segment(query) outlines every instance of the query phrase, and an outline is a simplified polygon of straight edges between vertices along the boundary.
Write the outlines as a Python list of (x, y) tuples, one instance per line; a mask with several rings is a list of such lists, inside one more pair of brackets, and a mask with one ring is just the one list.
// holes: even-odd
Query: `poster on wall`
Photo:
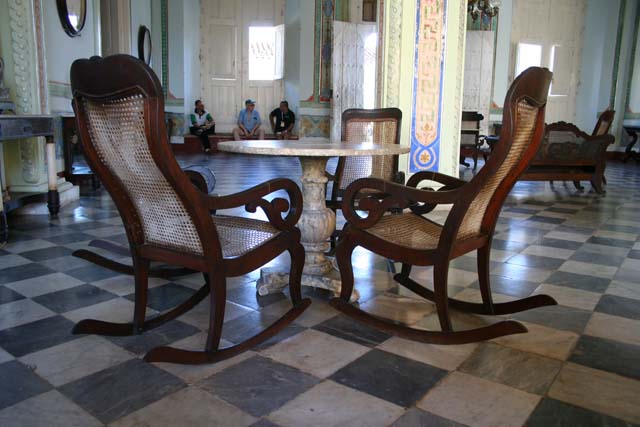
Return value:
[(429, 171), (438, 171), (440, 149), (442, 104), (446, 17), (446, 0), (417, 0), (414, 74), (413, 89), (413, 111), (411, 129), (411, 139), (410, 172)]

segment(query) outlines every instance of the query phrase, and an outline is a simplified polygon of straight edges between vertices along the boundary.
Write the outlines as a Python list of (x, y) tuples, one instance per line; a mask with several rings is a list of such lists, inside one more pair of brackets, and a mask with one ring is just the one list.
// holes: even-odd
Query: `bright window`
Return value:
[(269, 81), (283, 79), (284, 59), (284, 25), (274, 26), (275, 27), (257, 26), (253, 26), (249, 27), (249, 80), (265, 80)]
[(515, 75), (516, 77), (528, 68), (534, 66), (541, 66), (542, 62), (542, 46), (538, 44), (526, 43), (518, 43), (517, 55), (516, 62), (516, 71)]

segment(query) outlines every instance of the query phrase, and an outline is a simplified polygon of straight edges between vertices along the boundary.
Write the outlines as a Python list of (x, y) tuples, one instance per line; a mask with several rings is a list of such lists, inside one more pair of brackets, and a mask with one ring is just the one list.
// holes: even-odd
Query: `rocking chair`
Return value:
[[(511, 302), (493, 303), (490, 289), (489, 272), (491, 243), (498, 215), (506, 196), (539, 147), (544, 131), (544, 111), (552, 73), (545, 69), (534, 67), (525, 71), (515, 80), (506, 96), (501, 141), (484, 167), (470, 182), (434, 172), (421, 172), (413, 175), (405, 186), (374, 178), (359, 179), (350, 185), (344, 194), (343, 211), (347, 221), (337, 245), (336, 256), (342, 280), (341, 296), (330, 301), (331, 305), (345, 314), (386, 332), (417, 341), (439, 344), (459, 344), (479, 341), (527, 331), (524, 325), (511, 319), (471, 330), (453, 331), (449, 308), (485, 315), (503, 315), (537, 307), (557, 304), (554, 299), (546, 295), (537, 295)], [(435, 302), (441, 331), (425, 331), (394, 323), (371, 315), (348, 303), (354, 284), (351, 256), (356, 246), (361, 246), (380, 255), (402, 263), (402, 271), (393, 277), (400, 284), (422, 297)], [(473, 250), (478, 250), (477, 263), (482, 303), (475, 303), (449, 298), (447, 292), (448, 273), (450, 261)], [(409, 277), (413, 265), (434, 267), (434, 290), (427, 289)], [(442, 226), (421, 216), (438, 204), (454, 204), (445, 222)], [(435, 181), (444, 185), (437, 191), (418, 189), (418, 184), (424, 180)], [(359, 200), (357, 210), (369, 212), (366, 218), (359, 215), (354, 204), (362, 190), (376, 190), (375, 194)], [(384, 214), (392, 207), (411, 209), (399, 215)]]
[[(240, 353), (270, 338), (289, 324), (307, 308), (311, 300), (301, 298), (300, 280), (304, 261), (304, 251), (296, 225), (302, 209), (302, 195), (297, 185), (289, 179), (273, 179), (242, 192), (226, 196), (210, 196), (196, 187), (178, 164), (168, 143), (164, 117), (164, 98), (161, 85), (151, 68), (136, 58), (126, 55), (116, 55), (105, 58), (95, 57), (75, 61), (71, 68), (71, 80), (77, 124), (88, 163), (111, 196), (122, 217), (131, 251), (135, 281), (135, 295), (133, 319), (132, 323), (114, 323), (90, 319), (81, 320), (72, 331), (77, 334), (128, 335), (138, 334), (158, 326), (186, 312), (210, 294), (210, 312), (208, 338), (204, 351), (190, 351), (167, 347), (157, 347), (146, 353), (145, 360), (195, 364), (222, 360)], [(223, 325), (226, 297), (226, 278), (243, 275), (254, 270), (273, 259), (286, 250), (291, 257), (290, 290), (293, 307), (281, 318), (261, 332), (243, 342), (223, 349), (219, 348)], [(151, 318), (145, 316), (150, 265), (154, 261), (204, 273), (205, 283), (199, 290), (184, 302), (166, 312)], [(212, 211), (242, 206), (250, 213), (262, 208), (269, 222), (241, 217), (211, 215)], [(279, 197), (267, 202), (263, 197), (281, 189), (288, 193), (289, 202)]]

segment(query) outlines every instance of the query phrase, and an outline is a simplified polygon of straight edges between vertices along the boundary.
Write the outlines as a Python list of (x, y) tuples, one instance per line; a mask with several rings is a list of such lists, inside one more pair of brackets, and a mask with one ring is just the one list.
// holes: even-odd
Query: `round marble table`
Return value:
[[(320, 142), (301, 139), (297, 141), (287, 140), (249, 140), (221, 142), (217, 147), (221, 151), (255, 155), (288, 156), (298, 157), (302, 168), (302, 178), (303, 208), (298, 225), (301, 231), (301, 242), (305, 249), (305, 263), (303, 272), (302, 285), (327, 289), (339, 295), (341, 286), (338, 274), (333, 269), (330, 261), (325, 254), (329, 247), (328, 239), (335, 229), (336, 223), (335, 213), (326, 207), (326, 184), (328, 180), (325, 174), (327, 161), (331, 157), (349, 156), (396, 155), (409, 153), (409, 147), (399, 145), (362, 143), (358, 144)], [(263, 295), (279, 291), (289, 283), (288, 272), (270, 268), (261, 269), (261, 277), (257, 284), (258, 294)], [(352, 299), (358, 300), (358, 293), (354, 290)]]

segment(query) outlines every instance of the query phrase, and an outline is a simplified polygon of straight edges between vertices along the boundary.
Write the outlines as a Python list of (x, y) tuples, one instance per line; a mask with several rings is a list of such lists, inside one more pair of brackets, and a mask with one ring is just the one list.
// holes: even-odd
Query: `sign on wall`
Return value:
[(446, 0), (418, 0), (417, 5), (413, 96), (413, 110), (411, 130), (411, 142), (410, 171), (415, 172), (427, 170), (437, 171), (439, 162), (441, 131), (442, 100), (444, 69), (444, 57), (446, 18)]

